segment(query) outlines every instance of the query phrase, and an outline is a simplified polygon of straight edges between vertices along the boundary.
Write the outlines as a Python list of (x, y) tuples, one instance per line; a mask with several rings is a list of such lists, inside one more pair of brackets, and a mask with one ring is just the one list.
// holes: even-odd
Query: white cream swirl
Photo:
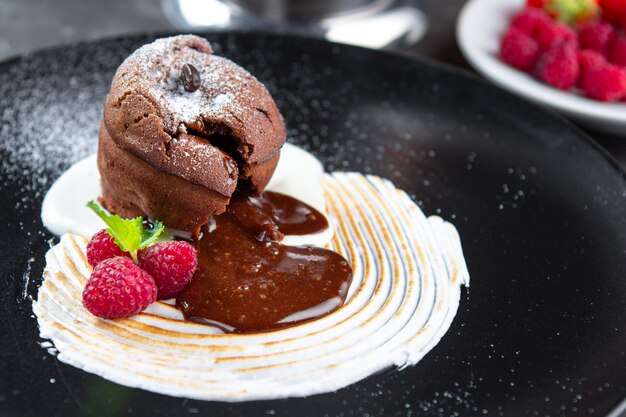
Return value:
[[(96, 160), (96, 153), (76, 163), (58, 178), (47, 193), (42, 204), (41, 216), (44, 226), (53, 233), (59, 236), (69, 232), (85, 236), (91, 236), (106, 225), (86, 206), (86, 202), (97, 199), (101, 195), (100, 178)], [(325, 202), (321, 182), (324, 172), (322, 165), (318, 159), (303, 149), (286, 142), (281, 150), (281, 156), (277, 167), (266, 189), (286, 194), (305, 202), (325, 214)], [(323, 246), (330, 240), (333, 234), (332, 226), (320, 233), (304, 236), (286, 236), (283, 243), (290, 245), (302, 245), (307, 244)]]
[(81, 291), (91, 271), (85, 256), (86, 238), (67, 233), (46, 255), (47, 265), (37, 301), (33, 305), (42, 337), (54, 341), (60, 360), (119, 383), (169, 395), (206, 400), (237, 401), (304, 396), (337, 390), (390, 366), (404, 367), (416, 363), (435, 346), (448, 329), (458, 309), (461, 284), (469, 285), (469, 279), (458, 234), (452, 225), (435, 216), (427, 218), (407, 194), (380, 177), (338, 172), (323, 177), (322, 183), (329, 216), (335, 227), (335, 234), (328, 247), (344, 255), (352, 264), (354, 275), (346, 303), (339, 309), (320, 319), (283, 330), (254, 334), (216, 334), (215, 328), (181, 320), (177, 310), (167, 303), (157, 302), (144, 312), (128, 319), (100, 320), (81, 307)]

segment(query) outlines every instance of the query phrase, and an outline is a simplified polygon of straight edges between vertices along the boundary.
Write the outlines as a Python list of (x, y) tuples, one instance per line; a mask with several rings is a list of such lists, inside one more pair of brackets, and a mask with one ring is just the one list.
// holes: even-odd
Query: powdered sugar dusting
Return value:
[(192, 93), (186, 92), (181, 86), (175, 91), (169, 91), (156, 88), (152, 90), (156, 96), (160, 96), (167, 104), (170, 112), (185, 125), (190, 124), (199, 118), (209, 117), (212, 115), (227, 115), (226, 106), (233, 102), (233, 97), (231, 93), (221, 94), (213, 98), (205, 99), (199, 89)]
[[(52, 52), (35, 55), (6, 66), (0, 72), (0, 143), (0, 191), (10, 186), (21, 196), (14, 208), (18, 214), (37, 207), (45, 191), (57, 175), (72, 164), (95, 151), (98, 124), (102, 114), (102, 103), (113, 71), (104, 67), (104, 60), (112, 61), (111, 56), (107, 54), (87, 62), (81, 61), (80, 51), (68, 50), (61, 59), (51, 60)], [(81, 62), (79, 68), (71, 62)]]
[(232, 62), (219, 57), (211, 56), (209, 65), (201, 66), (201, 87), (191, 94), (185, 90), (181, 81), (181, 71), (177, 68), (170, 72), (170, 76), (166, 83), (157, 84), (151, 87), (150, 91), (166, 108), (172, 119), (171, 124), (181, 129), (181, 124), (185, 126), (189, 125), (200, 119), (230, 119), (232, 113), (240, 114), (242, 104), (246, 99), (237, 84), (241, 82), (245, 85), (245, 77), (233, 77), (230, 71), (225, 69), (231, 66), (236, 67)]
[[(213, 55), (209, 45), (205, 40), (191, 35), (183, 35), (158, 40), (150, 44), (144, 45), (127, 58), (116, 75), (120, 81), (120, 86), (129, 90), (138, 90), (152, 98), (160, 108), (166, 129), (171, 134), (187, 131), (187, 127), (203, 120), (224, 120), (229, 124), (246, 126), (251, 120), (250, 113), (274, 106), (271, 97), (265, 88), (250, 74), (244, 69), (227, 59)], [(182, 82), (182, 67), (185, 63), (192, 65), (200, 72), (200, 88), (193, 92), (186, 91)]]
[(219, 106), (229, 103), (232, 101), (232, 96), (229, 94), (221, 94), (214, 98), (214, 103)]
[(179, 176), (188, 181), (205, 186), (210, 187), (225, 195), (231, 195), (237, 184), (238, 171), (236, 162), (222, 151), (201, 139), (185, 135), (181, 135), (180, 137), (172, 139), (170, 143), (169, 156), (169, 162), (176, 170)]

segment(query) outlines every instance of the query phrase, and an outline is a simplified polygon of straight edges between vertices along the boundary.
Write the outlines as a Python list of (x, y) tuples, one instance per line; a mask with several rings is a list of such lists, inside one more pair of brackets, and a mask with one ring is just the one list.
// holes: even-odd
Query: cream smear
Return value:
[(449, 328), (458, 309), (462, 285), (469, 285), (469, 278), (458, 234), (454, 226), (436, 216), (426, 217), (409, 196), (388, 181), (375, 176), (341, 172), (326, 174), (315, 157), (297, 146), (286, 145), (269, 189), (296, 197), (325, 213), (334, 227), (322, 236), (300, 237), (302, 243), (285, 239), (286, 244), (319, 244), (336, 251), (350, 261), (354, 274), (345, 304), (325, 317), (290, 328), (257, 334), (224, 334), (217, 328), (183, 320), (179, 311), (168, 302), (156, 302), (144, 312), (127, 319), (103, 320), (92, 315), (81, 306), (82, 290), (91, 272), (85, 253), (88, 237), (103, 226), (83, 205), (99, 195), (98, 174), (94, 157), (78, 162), (55, 183), (44, 200), (42, 219), (51, 232), (63, 235), (59, 243), (46, 254), (47, 264), (37, 300), (33, 306), (39, 324), (41, 336), (54, 342), (60, 360), (118, 383), (169, 395), (206, 400), (237, 401), (305, 396), (337, 390), (390, 366), (404, 367), (415, 364), (436, 345)]
[[(86, 207), (86, 202), (97, 199), (101, 194), (100, 177), (95, 154), (76, 163), (57, 179), (45, 196), (42, 206), (41, 216), (44, 226), (59, 237), (67, 232), (89, 237), (105, 226), (104, 222)], [(266, 189), (289, 195), (303, 201), (325, 214), (325, 205), (324, 194), (321, 182), (324, 172), (322, 165), (313, 155), (294, 145), (286, 143), (281, 150), (281, 156), (275, 172)], [(297, 236), (286, 236), (282, 243), (289, 245), (310, 245), (323, 246), (333, 237), (332, 225), (329, 229), (313, 235)]]

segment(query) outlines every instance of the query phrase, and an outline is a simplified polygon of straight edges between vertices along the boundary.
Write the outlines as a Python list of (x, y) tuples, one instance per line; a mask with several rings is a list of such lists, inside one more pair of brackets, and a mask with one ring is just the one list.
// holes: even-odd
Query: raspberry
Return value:
[(539, 56), (539, 49), (536, 41), (515, 28), (510, 28), (502, 39), (500, 49), (500, 55), (503, 61), (515, 68), (528, 72), (532, 70)]
[(617, 66), (612, 64), (606, 64), (603, 66), (594, 70), (587, 71), (582, 80), (581, 86), (588, 97), (605, 102), (618, 101), (626, 96), (626, 69)]
[(585, 50), (580, 52), (579, 50), (578, 57), (580, 72), (579, 80), (578, 81), (579, 85), (582, 85), (582, 81), (587, 73), (589, 71), (596, 70), (602, 67), (606, 64), (606, 60), (603, 55), (593, 50)]
[(613, 23), (619, 24), (622, 19), (626, 16), (626, 0), (600, 0), (599, 4), (602, 10), (602, 15), (603, 19)]
[(552, 47), (543, 54), (537, 63), (536, 74), (539, 78), (548, 84), (562, 90), (566, 90), (576, 85), (579, 75), (578, 53), (575, 43), (570, 41), (561, 43)]
[(527, 0), (526, 5), (527, 8), (542, 8), (545, 6), (546, 0)]
[(87, 258), (90, 265), (94, 267), (100, 262), (106, 259), (112, 258), (116, 256), (125, 256), (130, 257), (130, 254), (121, 250), (115, 242), (113, 237), (104, 229), (102, 229), (93, 236), (87, 246)]
[(616, 33), (615, 29), (611, 24), (604, 22), (598, 22), (592, 23), (583, 26), (578, 35), (578, 38), (581, 49), (589, 49), (597, 51), (606, 57), (612, 40)]
[(96, 316), (102, 318), (118, 318), (129, 317), (142, 311), (156, 300), (157, 290), (154, 280), (150, 275), (138, 267), (130, 258), (118, 256), (101, 261), (94, 269), (83, 291), (83, 304), (86, 309)]
[(613, 40), (610, 46), (608, 56), (609, 61), (613, 63), (621, 66), (626, 67), (626, 37), (622, 36), (616, 36)]
[(533, 7), (530, 7), (523, 10), (512, 18), (510, 25), (510, 27), (515, 28), (529, 36), (534, 37), (539, 27), (545, 25), (551, 24), (551, 18), (541, 9)]
[(576, 34), (570, 27), (564, 24), (551, 22), (550, 24), (543, 24), (539, 26), (535, 37), (540, 49), (544, 51), (557, 44), (567, 41), (577, 40)]
[(578, 54), (580, 69), (581, 73), (591, 69), (597, 69), (605, 65), (606, 61), (605, 57), (597, 51), (591, 50), (581, 50)]
[(181, 241), (175, 241), (160, 243), (139, 251), (139, 266), (147, 272), (154, 278), (158, 291), (158, 299), (166, 299), (174, 297), (183, 289), (192, 278), (198, 263), (196, 250), (191, 244)]

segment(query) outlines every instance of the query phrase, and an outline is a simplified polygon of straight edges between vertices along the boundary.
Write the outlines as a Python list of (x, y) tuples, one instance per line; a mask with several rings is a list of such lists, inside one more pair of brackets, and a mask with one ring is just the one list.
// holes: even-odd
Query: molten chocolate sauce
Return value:
[(191, 282), (177, 297), (177, 306), (188, 320), (216, 325), (227, 331), (244, 333), (277, 329), (298, 324), (326, 315), (344, 303), (352, 276), (352, 268), (342, 256), (330, 250), (309, 246), (294, 247), (283, 245), (278, 242), (286, 234), (310, 234), (322, 231), (328, 227), (325, 217), (315, 209), (294, 198), (274, 192), (266, 192), (256, 197), (240, 195), (233, 197), (225, 213), (215, 218), (215, 224), (209, 229), (205, 229), (202, 239), (195, 243), (198, 253), (199, 262), (198, 269)]

